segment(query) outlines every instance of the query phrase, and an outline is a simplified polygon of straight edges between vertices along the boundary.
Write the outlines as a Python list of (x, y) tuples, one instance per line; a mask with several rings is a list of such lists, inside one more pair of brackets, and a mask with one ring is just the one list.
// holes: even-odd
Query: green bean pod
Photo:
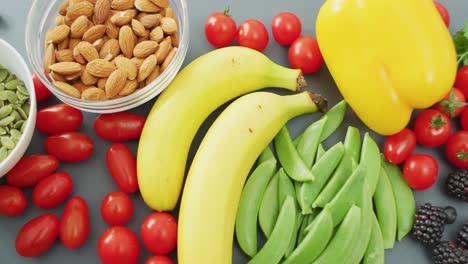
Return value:
[(347, 104), (345, 100), (342, 100), (327, 111), (325, 115), (322, 116), (322, 118), (327, 117), (327, 121), (324, 128), (320, 138), (320, 142), (322, 142), (327, 139), (330, 135), (332, 135), (341, 124), (344, 118), (346, 112)]
[(348, 258), (352, 251), (358, 237), (358, 233), (361, 225), (361, 209), (354, 205), (345, 213), (346, 215), (343, 221), (339, 227), (335, 235), (325, 249), (321, 254), (313, 263), (316, 264), (335, 264), (342, 263)]
[(329, 117), (325, 116), (323, 118), (313, 123), (305, 130), (300, 139), (297, 145), (297, 150), (299, 155), (302, 159), (307, 167), (311, 168), (314, 163), (316, 156), (317, 149), (320, 142), (320, 137), (322, 133), (324, 127)]
[(314, 181), (310, 181), (304, 182), (300, 185), (298, 198), (301, 209), (303, 214), (309, 214), (312, 210), (312, 204), (315, 199), (332, 174), (336, 167), (340, 161), (344, 153), (344, 147), (342, 142), (337, 143), (324, 153), (323, 157), (315, 163), (312, 169), (312, 173), (316, 177)]
[(272, 178), (268, 184), (263, 196), (259, 211), (258, 218), (260, 227), (262, 231), (267, 238), (269, 237), (273, 229), (279, 212), (278, 195), (279, 175), (278, 171)]
[(385, 249), (393, 248), (395, 243), (397, 226), (397, 217), (395, 201), (393, 190), (385, 170), (381, 167), (380, 174), (380, 178), (374, 196), (374, 202), (377, 216), (380, 227), (382, 233), (384, 244)]
[(257, 161), (257, 166), (258, 166), (264, 162), (269, 160), (271, 159), (275, 159), (275, 157), (272, 150), (271, 149), (269, 145), (262, 151), (262, 152), (259, 157)]
[(371, 215), (371, 237), (366, 251), (363, 260), (362, 264), (384, 264), (384, 256), (385, 252), (382, 234), (380, 228), (376, 215), (373, 212)]
[(275, 225), (273, 230), (270, 236), (264, 245), (260, 250), (248, 263), (251, 264), (263, 264), (267, 263), (272, 264), (279, 263), (286, 251), (289, 245), (296, 223), (296, 210), (295, 206), (294, 197), (288, 196), (283, 203)]
[(275, 146), (278, 158), (281, 164), (287, 173), (290, 177), (297, 181), (313, 181), (315, 178), (310, 170), (302, 160), (293, 144), (288, 130), (285, 125), (279, 132), (275, 138)]
[(400, 242), (411, 230), (414, 224), (415, 218), (416, 205), (413, 192), (407, 184), (404, 179), (401, 171), (398, 166), (392, 164), (385, 160), (385, 159), (382, 155), (382, 165), (387, 175), (393, 190), (396, 205), (397, 213), (397, 238)]
[(271, 159), (260, 164), (252, 173), (246, 182), (246, 183), (242, 192), (236, 216), (235, 229), (237, 240), (242, 250), (251, 257), (257, 253), (257, 219), (260, 207), (265, 191), (270, 180), (276, 171), (276, 160)]
[(322, 158), (326, 151), (323, 146), (322, 144), (319, 144), (316, 155), (316, 162), (320, 160)]
[(380, 151), (378, 146), (368, 133), (366, 133), (363, 141), (360, 162), (365, 164), (367, 168), (366, 176), (368, 185), (369, 185), (371, 194), (374, 195), (379, 179), (381, 164)]
[(320, 255), (327, 245), (332, 236), (333, 232), (333, 221), (330, 212), (325, 208), (313, 221), (309, 226), (309, 231), (305, 235), (304, 239), (299, 243), (297, 247), (292, 253), (283, 263), (284, 264), (311, 263), (314, 260)]

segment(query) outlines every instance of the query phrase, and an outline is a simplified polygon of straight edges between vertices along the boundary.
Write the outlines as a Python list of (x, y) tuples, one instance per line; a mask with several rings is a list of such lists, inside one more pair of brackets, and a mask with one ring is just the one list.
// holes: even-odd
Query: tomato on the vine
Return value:
[(48, 88), (42, 83), (36, 74), (37, 73), (33, 73), (32, 75), (32, 79), (34, 84), (34, 88), (37, 102), (42, 102), (48, 99), (52, 94)]
[(174, 250), (177, 244), (177, 224), (175, 219), (170, 214), (163, 212), (157, 212), (153, 213), (146, 217), (142, 225), (141, 224), (140, 232), (143, 244), (150, 252), (156, 255), (164, 255), (169, 253)]
[(465, 97), (465, 99), (468, 98), (468, 65), (466, 65), (459, 69), (457, 73), (456, 80), (454, 86), (455, 87), (461, 91)]
[(17, 216), (23, 213), (27, 207), (27, 200), (26, 196), (22, 190), (16, 187), (5, 185), (0, 185), (0, 216), (5, 216), (12, 217)]
[(236, 36), (237, 32), (237, 27), (234, 19), (230, 16), (228, 7), (223, 13), (217, 12), (209, 15), (205, 22), (205, 27), (204, 25), (206, 40), (212, 45), (217, 48), (225, 47), (231, 44), (234, 40)]
[(446, 26), (449, 27), (450, 21), (450, 15), (446, 7), (442, 4), (440, 2), (434, 1), (435, 6)]
[(132, 218), (134, 208), (133, 203), (129, 195), (123, 192), (112, 192), (107, 194), (103, 200), (100, 209), (102, 217), (105, 222), (110, 225), (124, 225)]
[(40, 208), (45, 209), (50, 209), (55, 207), (59, 205), (64, 202), (68, 195), (72, 192), (73, 186), (73, 182), (70, 175), (65, 172), (58, 172), (51, 175), (41, 179), (34, 188), (32, 194), (32, 200), (35, 205)]
[(412, 154), (405, 162), (403, 168), (403, 174), (406, 181), (408, 185), (412, 188), (416, 190), (425, 190), (431, 187), (435, 182), (437, 178), (438, 174), (438, 164), (435, 158), (427, 154)]
[(249, 19), (241, 23), (237, 32), (237, 41), (240, 46), (251, 48), (261, 52), (267, 47), (269, 40), (269, 35), (267, 30), (264, 24), (258, 20), (253, 19)]
[(40, 132), (46, 134), (56, 134), (66, 132), (74, 131), (78, 129), (81, 125), (83, 121), (83, 115), (81, 111), (65, 104), (57, 104), (42, 109), (37, 112), (36, 123), (36, 129)]
[(439, 146), (443, 144), (447, 141), (450, 136), (451, 131), (452, 127), (449, 117), (441, 112), (437, 110), (433, 109), (427, 109), (418, 114), (414, 122), (414, 130), (418, 143), (426, 147), (435, 147)]
[(312, 37), (308, 36), (302, 36), (297, 38), (290, 47), (288, 52), (288, 56), (289, 62), (292, 68), (299, 69), (305, 74), (313, 73), (317, 71), (322, 67), (323, 63), (323, 58), (316, 39)]
[(446, 145), (445, 154), (448, 160), (456, 167), (464, 169), (468, 169), (468, 131), (458, 131), (451, 136), (448, 140)]
[(57, 134), (48, 137), (45, 142), (45, 148), (48, 153), (56, 157), (61, 160), (68, 162), (78, 162), (86, 160), (91, 156), (94, 150), (94, 144), (90, 138), (84, 134), (80, 132), (66, 132), (64, 133)]
[(98, 241), (98, 254), (100, 259), (103, 264), (113, 264), (118, 263), (133, 264), (137, 264), (140, 254), (140, 247), (138, 239), (136, 235), (129, 228), (121, 226), (115, 226), (107, 229), (100, 237)]
[(456, 88), (452, 88), (448, 95), (447, 95), (438, 103), (435, 106), (436, 109), (442, 112), (450, 117), (455, 117), (461, 114), (466, 105), (465, 100), (466, 99), (462, 92), (458, 89)]
[(145, 261), (144, 264), (172, 264), (174, 263), (171, 259), (166, 256), (162, 255), (158, 256), (152, 256)]
[(79, 197), (72, 197), (66, 204), (64, 208), (62, 216), (60, 220), (60, 230), (59, 235), (60, 239), (65, 246), (71, 249), (77, 248), (83, 245), (87, 239), (90, 227), (89, 209), (86, 202), (83, 198)]
[(406, 128), (401, 131), (393, 135), (388, 136), (384, 144), (384, 155), (387, 160), (391, 163), (396, 164), (400, 164), (413, 152), (416, 147), (417, 142), (415, 133), (411, 129)]
[(300, 19), (294, 14), (290, 12), (283, 12), (276, 15), (272, 20), (271, 26), (272, 28), (272, 33), (275, 40), (281, 45), (289, 45), (293, 43), (300, 35), (302, 30), (302, 25)]
[(58, 218), (54, 215), (50, 213), (46, 213), (31, 220), (22, 226), (16, 237), (15, 244), (16, 250), (19, 255), (25, 257), (33, 257), (38, 256), (46, 252), (54, 243), (57, 240), (59, 232), (59, 222)]

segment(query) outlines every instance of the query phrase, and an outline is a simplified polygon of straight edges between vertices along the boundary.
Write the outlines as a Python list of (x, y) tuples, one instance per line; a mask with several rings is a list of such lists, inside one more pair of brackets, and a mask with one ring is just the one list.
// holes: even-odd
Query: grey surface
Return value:
[[(20, 257), (15, 253), (14, 242), (16, 234), (23, 224), (46, 211), (35, 207), (30, 203), (28, 208), (22, 216), (10, 219), (0, 217), (0, 263), (17, 264), (45, 263), (49, 264), (68, 263), (99, 263), (96, 249), (98, 237), (108, 227), (101, 219), (99, 208), (102, 198), (109, 192), (117, 189), (107, 171), (105, 164), (105, 152), (110, 144), (97, 138), (91, 126), (96, 115), (92, 114), (85, 114), (85, 119), (81, 130), (91, 137), (95, 144), (95, 151), (88, 161), (78, 164), (61, 163), (59, 170), (66, 171), (72, 175), (75, 186), (72, 194), (82, 196), (89, 204), (92, 221), (89, 239), (82, 248), (75, 250), (68, 250), (58, 242), (43, 256), (30, 259)], [(208, 14), (222, 9), (228, 3), (231, 7), (231, 11), (238, 24), (245, 19), (256, 18), (269, 25), (271, 19), (276, 13), (284, 11), (294, 11), (303, 22), (303, 35), (315, 35), (315, 17), (323, 0), (310, 1), (306, 0), (243, 0), (229, 1), (189, 0), (191, 31), (191, 43), (185, 63), (213, 49), (205, 41), (203, 29), (204, 20)], [(431, 190), (415, 193), (418, 204), (428, 202), (440, 205), (452, 205), (458, 209), (459, 216), (457, 222), (449, 227), (445, 235), (446, 239), (453, 238), (457, 230), (468, 217), (468, 206), (445, 195), (442, 188), (443, 181), (447, 173), (453, 169), (444, 158), (442, 148), (429, 150), (418, 148), (415, 152), (424, 152), (432, 154), (439, 159), (440, 171), (438, 182)], [(32, 0), (18, 0), (14, 1), (0, 0), (0, 37), (13, 44), (25, 57), (24, 32), (27, 12)], [(431, 263), (429, 254), (415, 241), (408, 237), (396, 245), (394, 249), (386, 251), (386, 263), (405, 263), (420, 264)], [(311, 89), (325, 95), (331, 105), (339, 101), (341, 97), (325, 67), (320, 72), (306, 77)], [(468, 17), (468, 13), (462, 11), (468, 9), (468, 2), (460, 0), (441, 0), (449, 9), (452, 20), (450, 29), (453, 32), (462, 26), (464, 17)], [(138, 233), (141, 222), (150, 212), (138, 195), (133, 195), (135, 213), (128, 226)], [(327, 140), (325, 145), (329, 146), (338, 140), (343, 140), (347, 125), (359, 126), (363, 134), (367, 130), (349, 109), (344, 123), (334, 136)], [(287, 50), (275, 43), (270, 34), (270, 43), (265, 53), (277, 63), (287, 65)], [(320, 116), (316, 114), (299, 117), (291, 121), (288, 125), (293, 136), (304, 130), (311, 122)], [(36, 132), (32, 143), (28, 150), (28, 154), (44, 152), (43, 144), (46, 137)], [(235, 244), (233, 263), (245, 263), (248, 259)], [(215, 117), (215, 112), (204, 125), (197, 136), (194, 146), (198, 145), (209, 124)], [(154, 100), (132, 111), (146, 115), (153, 104)], [(60, 217), (64, 205), (49, 211)], [(45, 103), (39, 105), (40, 108), (50, 104), (58, 103), (57, 99), (51, 99)], [(150, 256), (149, 251), (143, 250), (140, 263)], [(384, 138), (372, 134), (381, 146)], [(137, 142), (129, 142), (129, 146), (136, 152)], [(30, 189), (27, 193), (30, 202)], [(191, 158), (194, 152), (192, 147)], [(349, 67), (353, 67), (351, 61)]]

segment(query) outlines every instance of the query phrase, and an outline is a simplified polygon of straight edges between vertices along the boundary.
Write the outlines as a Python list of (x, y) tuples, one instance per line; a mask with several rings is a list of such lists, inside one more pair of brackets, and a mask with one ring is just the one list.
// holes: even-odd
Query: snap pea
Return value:
[(299, 188), (299, 193), (298, 198), (301, 209), (303, 214), (311, 213), (312, 209), (312, 204), (323, 187), (333, 172), (340, 161), (342, 157), (344, 152), (344, 147), (342, 142), (337, 143), (324, 153), (323, 157), (316, 162), (312, 168), (312, 173), (316, 176), (315, 181), (308, 181), (301, 184)]
[(284, 256), (285, 258), (289, 257), (296, 247), (298, 235), (298, 232), (304, 217), (304, 215), (302, 215), (296, 203), (296, 220), (295, 225), (291, 239), (288, 247), (286, 251)]
[(416, 205), (413, 193), (411, 189), (407, 184), (404, 179), (401, 171), (398, 166), (391, 164), (382, 156), (382, 165), (387, 175), (393, 190), (396, 205), (397, 215), (397, 238), (400, 242), (411, 230), (414, 224), (415, 218)]
[(273, 152), (270, 147), (271, 146), (267, 146), (262, 152), (259, 157), (257, 161), (257, 166), (261, 164), (266, 161), (270, 160), (271, 159), (275, 159)]
[(345, 213), (346, 215), (343, 221), (339, 227), (335, 235), (325, 249), (321, 254), (313, 263), (316, 264), (320, 264), (343, 263), (348, 257), (351, 253), (354, 245), (357, 239), (359, 230), (361, 223), (361, 209), (354, 205)]
[(323, 155), (324, 155), (326, 151), (323, 146), (322, 144), (319, 144), (316, 155), (317, 157), (316, 156), (316, 161), (320, 160)]
[(393, 248), (395, 243), (397, 226), (397, 218), (395, 200), (393, 190), (385, 170), (382, 167), (380, 170), (380, 178), (374, 196), (374, 202), (377, 216), (378, 220), (382, 233), (384, 244), (384, 249)]
[(366, 251), (363, 260), (362, 264), (384, 264), (384, 246), (383, 239), (379, 224), (375, 213), (371, 213), (371, 237)]
[(258, 218), (260, 227), (262, 231), (267, 238), (269, 237), (272, 231), (276, 221), (279, 211), (278, 197), (278, 193), (279, 173), (276, 173), (272, 178), (268, 184), (267, 188), (263, 196), (259, 211)]
[(333, 230), (333, 221), (330, 212), (326, 209), (325, 209), (311, 222), (309, 230), (302, 241), (292, 253), (283, 263), (284, 264), (310, 263), (314, 260), (320, 255), (327, 245), (332, 236)]
[(351, 174), (355, 169), (359, 160), (359, 155), (361, 147), (361, 141), (360, 134), (358, 129), (354, 127), (348, 127), (344, 142), (345, 153), (338, 166), (331, 178), (312, 205), (313, 208), (319, 207), (323, 207), (336, 196), (337, 193), (344, 184)]
[(303, 181), (314, 180), (314, 177), (309, 168), (305, 164), (302, 160), (293, 144), (288, 130), (285, 125), (279, 132), (275, 138), (275, 146), (278, 158), (283, 167), (289, 176), (295, 180), (303, 182)]
[(253, 264), (261, 264), (268, 263), (270, 264), (279, 263), (287, 249), (296, 223), (296, 210), (295, 206), (294, 197), (288, 196), (283, 203), (275, 225), (273, 230), (270, 236), (262, 248), (248, 263)]
[(300, 139), (297, 145), (297, 150), (299, 155), (302, 159), (307, 167), (311, 168), (314, 163), (316, 156), (317, 149), (320, 142), (319, 142), (324, 126), (328, 119), (325, 115), (323, 118), (313, 123), (305, 130)]
[(310, 214), (307, 214), (303, 216), (303, 220), (302, 220), (300, 228), (298, 232), (297, 245), (298, 246), (304, 238), (308, 231), (306, 229), (312, 222), (318, 214), (321, 211), (317, 210), (312, 210), (314, 211)]
[(367, 181), (369, 185), (371, 194), (374, 194), (379, 180), (380, 170), (381, 164), (380, 151), (378, 146), (368, 133), (366, 133), (363, 140), (362, 149), (360, 160), (360, 163), (364, 163), (366, 165), (367, 169), (366, 175)]
[(257, 219), (261, 202), (268, 184), (270, 180), (276, 171), (276, 160), (271, 159), (259, 165), (252, 173), (248, 179), (242, 192), (236, 216), (235, 231), (238, 242), (242, 250), (251, 257), (257, 253)]
[(337, 194), (325, 207), (329, 209), (331, 213), (334, 222), (334, 226), (337, 226), (343, 219), (345, 215), (348, 210), (355, 202), (359, 195), (362, 191), (364, 183), (366, 168), (364, 164), (360, 164), (352, 174)]

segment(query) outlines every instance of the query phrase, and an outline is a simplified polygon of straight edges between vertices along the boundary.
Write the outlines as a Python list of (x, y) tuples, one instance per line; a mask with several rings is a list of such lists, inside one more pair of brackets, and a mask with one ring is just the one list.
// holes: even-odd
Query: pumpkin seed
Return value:
[(8, 155), (7, 150), (5, 147), (1, 147), (0, 150), (0, 161), (4, 161), (2, 160), (6, 159), (7, 155)]
[(28, 118), (28, 114), (20, 107), (18, 107), (17, 110), (20, 115), (22, 119), (26, 120)]
[(4, 69), (1, 69), (0, 72), (0, 82), (2, 82), (7, 78), (9, 74), (8, 70)]
[(11, 104), (14, 104), (18, 102), (18, 98), (15, 92), (8, 90), (3, 90), (5, 91), (0, 91), (0, 100), (4, 100), (2, 101), (9, 100), (7, 101)]
[(14, 121), (15, 121), (16, 118), (13, 114), (4, 118), (0, 119), (0, 125), (1, 127), (5, 127), (7, 126)]
[(0, 108), (0, 119), (5, 117), (9, 115), (10, 115), (11, 111), (12, 113), (13, 107), (11, 105), (7, 105)]
[(5, 88), (9, 90), (17, 90), (17, 87), (21, 85), (24, 85), (24, 82), (21, 80), (18, 79), (10, 81), (5, 84)]
[[(29, 99), (29, 95), (25, 95), (17, 90), (16, 93), (16, 95), (19, 100), (24, 102), (25, 101), (28, 99)], [(19, 85), (18, 87), (20, 87)]]
[(23, 94), (24, 95), (28, 96), (29, 99), (29, 94), (25, 86), (24, 85), (20, 85), (18, 86), (17, 87), (17, 91)]
[(25, 129), (26, 129), (26, 125), (27, 123), (23, 121), (23, 122), (20, 128), (20, 132), (24, 133)]
[(8, 149), (13, 149), (15, 146), (16, 145), (10, 137), (2, 136), (4, 137), (0, 137), (0, 141), (1, 145), (7, 148)]
[(5, 89), (5, 84), (4, 83), (0, 83), (0, 91), (4, 91)]
[(13, 128), (9, 130), (11, 131), (10, 132), (11, 138), (20, 138), (22, 135), (22, 133), (18, 130), (14, 128)]
[(14, 74), (10, 74), (4, 82), (7, 82), (5, 83), (12, 81), (12, 80), (16, 80), (17, 78), (18, 77)]
[(11, 114), (9, 115), (12, 116), (16, 119), (12, 120), (15, 121), (23, 120), (22, 116), (21, 116), (17, 110), (13, 110)]
[(20, 107), (22, 108), (24, 112), (29, 114), (30, 110), (30, 104), (31, 103), (27, 102), (25, 103)]
[(6, 135), (7, 133), (7, 131), (2, 127), (0, 127), (0, 135)]
[(13, 128), (18, 129), (20, 129), (25, 122), (24, 120), (20, 120), (16, 122), (15, 122), (13, 126)]

